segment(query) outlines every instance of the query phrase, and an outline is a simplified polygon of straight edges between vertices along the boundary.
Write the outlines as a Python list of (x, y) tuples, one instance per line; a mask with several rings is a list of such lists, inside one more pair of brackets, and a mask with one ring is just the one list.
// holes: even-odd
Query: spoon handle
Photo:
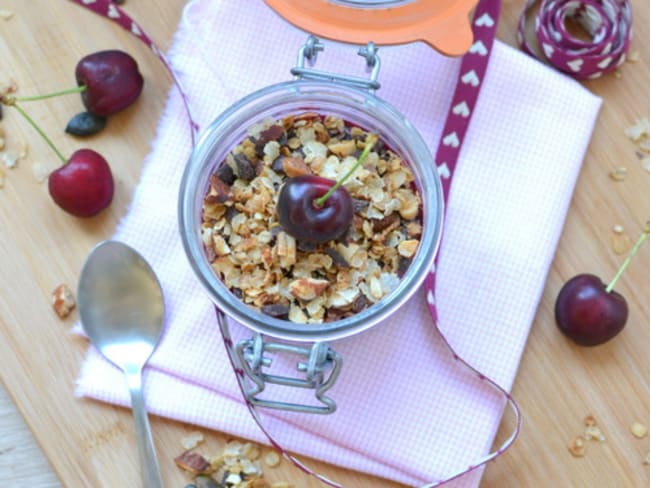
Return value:
[(132, 410), (135, 423), (135, 430), (141, 467), (143, 483), (143, 488), (162, 488), (162, 482), (156, 453), (145, 405), (142, 387), (142, 369), (135, 371), (126, 371), (128, 385), (131, 397)]

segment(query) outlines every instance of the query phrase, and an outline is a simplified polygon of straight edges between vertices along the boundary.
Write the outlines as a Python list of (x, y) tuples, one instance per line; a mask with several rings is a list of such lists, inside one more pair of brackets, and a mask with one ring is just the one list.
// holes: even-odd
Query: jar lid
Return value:
[(312, 34), (334, 40), (358, 44), (364, 44), (371, 41), (378, 45), (387, 44), (399, 44), (416, 41), (423, 41), (443, 54), (451, 56), (463, 55), (469, 48), (473, 39), (469, 14), (479, 0), (285, 0), (265, 0), (267, 4), (288, 21)]

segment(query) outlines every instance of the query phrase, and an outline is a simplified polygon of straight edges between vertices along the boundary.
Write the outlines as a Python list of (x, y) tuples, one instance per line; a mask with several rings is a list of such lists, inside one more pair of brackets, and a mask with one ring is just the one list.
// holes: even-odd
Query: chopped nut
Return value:
[(623, 181), (627, 176), (628, 172), (627, 168), (623, 167), (619, 167), (612, 170), (609, 174), (610, 178), (615, 181)]
[(585, 453), (585, 449), (584, 438), (578, 436), (571, 441), (568, 445), (568, 449), (571, 454), (575, 457), (583, 457)]
[(596, 421), (594, 416), (590, 414), (585, 417), (584, 422), (585, 426), (589, 427), (590, 426), (594, 426), (596, 425)]
[(285, 157), (281, 159), (282, 163), (282, 167), (285, 174), (289, 177), (293, 177), (312, 173), (309, 167), (302, 158), (296, 157)]
[(279, 465), (281, 460), (281, 458), (279, 454), (275, 451), (268, 451), (264, 456), (264, 464), (270, 467), (275, 467)]
[(630, 427), (630, 429), (632, 433), (635, 437), (640, 439), (645, 437), (647, 435), (648, 431), (648, 430), (647, 426), (639, 422), (634, 421)]
[(617, 233), (615, 232), (611, 240), (612, 249), (615, 253), (619, 255), (626, 254), (630, 249), (632, 244), (630, 238), (626, 234), (622, 233)]
[(631, 50), (627, 55), (627, 62), (634, 63), (638, 62), (640, 59), (640, 52), (637, 50)]
[(302, 300), (307, 301), (312, 300), (321, 294), (330, 284), (328, 280), (308, 278), (300, 278), (302, 279), (295, 280), (289, 285), (289, 289), (292, 295)]
[(183, 447), (187, 450), (191, 450), (204, 441), (204, 437), (201, 432), (195, 431), (186, 436), (181, 439), (181, 443)]
[(76, 303), (72, 292), (66, 284), (61, 284), (56, 287), (52, 293), (52, 306), (57, 315), (62, 319), (67, 317), (75, 307)]
[(584, 438), (587, 440), (596, 440), (603, 443), (606, 439), (597, 425), (590, 425), (585, 428)]
[(211, 463), (204, 457), (198, 453), (190, 451), (185, 451), (174, 459), (174, 461), (178, 467), (193, 474), (203, 474), (209, 472), (211, 468)]
[(418, 239), (411, 239), (400, 242), (398, 246), (398, 251), (400, 255), (404, 257), (409, 258), (413, 257), (418, 247), (419, 243)]
[(644, 465), (650, 465), (650, 451), (646, 456), (643, 462)]

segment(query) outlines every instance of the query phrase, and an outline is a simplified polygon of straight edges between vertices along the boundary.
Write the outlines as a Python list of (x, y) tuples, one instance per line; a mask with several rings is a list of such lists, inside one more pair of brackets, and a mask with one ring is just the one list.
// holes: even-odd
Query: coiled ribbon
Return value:
[[(632, 13), (628, 0), (541, 0), (528, 0), (519, 20), (517, 40), (523, 51), (539, 59), (546, 61), (559, 70), (579, 80), (594, 79), (615, 70), (625, 62), (632, 35)], [(528, 24), (533, 11), (539, 2), (539, 8), (534, 18), (534, 30), (537, 46), (532, 43), (527, 31)], [(590, 39), (583, 39), (571, 33), (567, 27), (569, 20), (582, 28)]]

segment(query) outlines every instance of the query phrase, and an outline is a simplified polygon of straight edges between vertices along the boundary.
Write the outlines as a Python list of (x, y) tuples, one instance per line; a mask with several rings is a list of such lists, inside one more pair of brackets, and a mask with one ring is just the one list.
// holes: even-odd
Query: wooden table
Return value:
[[(120, 28), (66, 1), (2, 0), (0, 8), (16, 12), (10, 20), (0, 20), (1, 78), (14, 78), (23, 94), (58, 90), (73, 83), (72, 67), (84, 53), (115, 47), (131, 52), (139, 61), (148, 85), (136, 107), (112, 118), (106, 131), (86, 142), (113, 163), (117, 187), (113, 206), (97, 218), (81, 221), (64, 214), (50, 202), (46, 186), (35, 181), (30, 164), (35, 161), (56, 165), (54, 154), (16, 114), (6, 109), (3, 124), (9, 148), (18, 148), (22, 140), (29, 143), (29, 157), (7, 173), (4, 187), (0, 191), (0, 272), (2, 276), (0, 298), (0, 374), (7, 393), (26, 422), (26, 427), (3, 391), (0, 395), (0, 485), (5, 486), (57, 486), (56, 478), (68, 487), (134, 486), (138, 476), (130, 411), (74, 398), (72, 389), (87, 344), (67, 332), (77, 314), (62, 322), (50, 307), (50, 292), (61, 282), (75, 288), (82, 263), (92, 245), (112, 234), (134, 191), (171, 79), (148, 50)], [(576, 348), (555, 329), (552, 310), (555, 297), (562, 283), (578, 272), (592, 272), (609, 280), (624, 257), (612, 250), (613, 227), (619, 224), (633, 241), (650, 215), (650, 174), (642, 168), (634, 145), (623, 133), (639, 117), (650, 116), (648, 101), (650, 47), (650, 30), (639, 27), (650, 25), (650, 6), (646, 0), (632, 0), (636, 27), (633, 48), (640, 53), (640, 62), (623, 66), (620, 74), (584, 84), (605, 100), (603, 106), (513, 391), (525, 416), (521, 436), (511, 450), (487, 467), (484, 478), (485, 487), (558, 486), (650, 486), (650, 467), (642, 463), (650, 448), (650, 438), (634, 439), (628, 428), (634, 420), (650, 425), (650, 363), (647, 359), (650, 334), (650, 249), (643, 249), (617, 287), (628, 299), (631, 317), (625, 331), (612, 342), (597, 348)], [(168, 48), (185, 1), (151, 2), (128, 0), (125, 8), (145, 26), (163, 49)], [(77, 96), (30, 104), (29, 110), (67, 155), (82, 144), (61, 132), (68, 119), (81, 108)], [(179, 451), (179, 439), (194, 428), (154, 417), (152, 424), (166, 486), (182, 487), (188, 478), (171, 461)], [(573, 458), (566, 448), (569, 441), (584, 431), (583, 418), (593, 413), (608, 440), (603, 443), (589, 442), (584, 458)], [(351, 487), (394, 487), (398, 485), (316, 463), (322, 471)], [(513, 44), (516, 20), (523, 1), (505, 1), (499, 38)], [(289, 479), (298, 487), (321, 486), (286, 463), (269, 474), (270, 480)], [(208, 451), (218, 452), (227, 438), (221, 433), (207, 432)], [(619, 183), (609, 178), (609, 172), (620, 165), (628, 168), (628, 177)], [(26, 428), (28, 427), (45, 454), (43, 458)], [(497, 442), (510, 427), (506, 418)]]

